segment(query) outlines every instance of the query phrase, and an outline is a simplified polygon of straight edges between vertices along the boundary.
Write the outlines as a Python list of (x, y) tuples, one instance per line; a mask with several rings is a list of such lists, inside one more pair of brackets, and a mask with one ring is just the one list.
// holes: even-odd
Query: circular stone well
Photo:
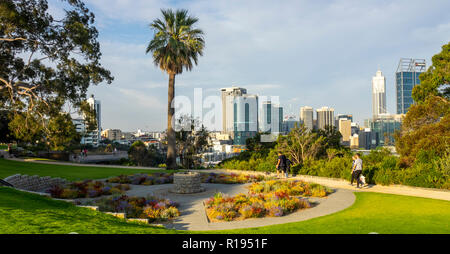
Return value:
[(188, 194), (202, 192), (206, 190), (201, 185), (201, 174), (196, 172), (185, 172), (183, 173), (175, 173), (173, 177), (173, 181), (174, 187), (169, 191), (171, 192), (181, 194)]

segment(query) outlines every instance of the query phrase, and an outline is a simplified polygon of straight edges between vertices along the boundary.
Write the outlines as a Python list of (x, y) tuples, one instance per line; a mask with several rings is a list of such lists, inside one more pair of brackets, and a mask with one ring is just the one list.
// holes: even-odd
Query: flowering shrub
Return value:
[(318, 184), (308, 183), (301, 181), (297, 180), (285, 181), (280, 181), (270, 180), (272, 181), (267, 181), (255, 183), (248, 187), (250, 193), (256, 194), (257, 193), (268, 193), (273, 192), (281, 198), (284, 195), (302, 196), (325, 197), (333, 191), (327, 187)]
[(229, 174), (217, 173), (203, 173), (201, 174), (202, 180), (202, 182), (207, 183), (211, 183), (232, 184), (256, 182), (272, 179), (271, 177), (267, 177), (262, 175), (257, 175), (237, 174), (233, 173)]
[(302, 208), (310, 208), (310, 203), (306, 200), (301, 198), (289, 196), (286, 192), (274, 192), (272, 193), (246, 194), (241, 194), (231, 197), (224, 196), (222, 193), (216, 193), (215, 196), (209, 199), (205, 202), (206, 210), (208, 218), (212, 221), (223, 221), (240, 220), (248, 218), (255, 218), (268, 216), (277, 217), (291, 213)]
[(142, 174), (126, 175), (122, 175), (115, 177), (110, 178), (106, 180), (107, 182), (112, 183), (127, 183), (135, 185), (153, 185), (158, 184), (173, 183), (173, 173), (153, 173), (151, 174)]
[[(107, 179), (107, 182), (112, 183), (125, 183), (137, 185), (155, 185), (160, 184), (173, 183), (173, 173), (152, 173), (150, 174), (121, 175), (120, 176), (114, 177)], [(219, 173), (201, 173), (201, 178), (203, 183), (209, 183), (232, 184), (238, 184), (256, 182), (273, 179), (272, 177), (268, 177), (261, 175), (257, 175), (237, 174), (233, 173), (229, 174)]]
[(119, 184), (113, 187), (109, 185), (105, 185), (103, 182), (90, 180), (86, 180), (84, 181), (79, 181), (71, 183), (64, 185), (56, 185), (52, 187), (47, 191), (52, 197), (57, 198), (65, 199), (86, 198), (95, 198), (104, 195), (119, 194), (123, 194), (123, 192), (130, 189), (129, 185), (125, 184)]
[(178, 204), (174, 202), (167, 199), (162, 199), (155, 197), (150, 196), (146, 198), (142, 197), (131, 197), (124, 195), (123, 195), (97, 200), (95, 204), (98, 205), (101, 211), (118, 212), (125, 213), (126, 217), (133, 218), (139, 218), (148, 219), (152, 221), (157, 220), (163, 220), (172, 219), (180, 215), (180, 214), (177, 208)]

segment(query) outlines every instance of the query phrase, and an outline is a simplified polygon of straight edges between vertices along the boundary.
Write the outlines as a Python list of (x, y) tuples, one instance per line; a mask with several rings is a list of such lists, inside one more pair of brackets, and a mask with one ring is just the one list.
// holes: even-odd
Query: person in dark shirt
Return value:
[(277, 177), (281, 177), (278, 175), (281, 175), (282, 172), (286, 173), (287, 163), (287, 159), (285, 155), (284, 155), (280, 152), (278, 152), (278, 159), (276, 167), (277, 171)]

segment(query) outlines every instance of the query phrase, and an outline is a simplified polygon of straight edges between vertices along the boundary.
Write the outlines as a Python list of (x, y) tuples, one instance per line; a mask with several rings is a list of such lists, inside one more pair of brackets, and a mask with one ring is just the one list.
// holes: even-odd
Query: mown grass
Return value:
[(77, 180), (106, 178), (123, 174), (148, 173), (165, 172), (167, 173), (175, 171), (163, 170), (153, 170), (137, 169), (123, 168), (101, 167), (78, 166), (66, 165), (47, 164), (28, 162), (24, 162), (0, 159), (0, 178), (5, 178), (11, 175), (18, 174), (36, 175), (43, 176), (60, 177), (72, 181)]
[(0, 234), (28, 234), (32, 233), (55, 234), (65, 234), (73, 232), (88, 234), (118, 234), (143, 233), (148, 234), (171, 233), (177, 233), (177, 231), (146, 225), (135, 223), (129, 223), (121, 219), (99, 212), (84, 208), (77, 207), (69, 203), (62, 201), (53, 200), (47, 197), (28, 193), (5, 187), (0, 187)]
[[(101, 234), (138, 233), (154, 234), (161, 233), (201, 233), (274, 234), (306, 234), (327, 233), (334, 234), (339, 233), (366, 234), (372, 232), (388, 234), (394, 233), (399, 234), (419, 234), (450, 233), (450, 201), (386, 194), (361, 192), (355, 193), (356, 201), (351, 207), (339, 212), (305, 221), (257, 228), (216, 231), (192, 232), (169, 230), (145, 225), (128, 223), (120, 219), (99, 212), (77, 207), (68, 203), (0, 186), (0, 233), (68, 233), (73, 232), (90, 234), (103, 233)], [(22, 174), (61, 177), (71, 180), (94, 179), (105, 178), (122, 174), (149, 173), (159, 171), (147, 170), (59, 165), (55, 165), (12, 161), (0, 159), (0, 178), (18, 173)]]
[(318, 233), (325, 234), (367, 234), (372, 232), (376, 232), (382, 234), (435, 234), (439, 233), (450, 234), (450, 202), (441, 200), (386, 194), (362, 192), (356, 192), (356, 202), (350, 207), (337, 213), (300, 222), (276, 225), (257, 228), (219, 231), (213, 233), (259, 234), (264, 234), (268, 233), (277, 234), (314, 234)]
[(80, 208), (66, 202), (54, 200), (49, 198), (4, 187), (0, 187), (0, 233), (5, 234), (38, 233), (42, 234), (67, 233), (74, 232), (88, 234), (129, 234), (134, 233), (138, 234), (185, 233), (222, 233), (245, 234), (363, 234), (374, 232), (385, 234), (421, 234), (450, 233), (450, 202), (446, 201), (376, 193), (356, 193), (357, 198), (355, 204), (349, 208), (337, 213), (301, 222), (292, 223), (256, 228), (219, 231), (205, 231), (201, 232), (185, 231), (178, 231), (138, 224), (128, 223), (123, 220), (95, 211), (84, 208)]

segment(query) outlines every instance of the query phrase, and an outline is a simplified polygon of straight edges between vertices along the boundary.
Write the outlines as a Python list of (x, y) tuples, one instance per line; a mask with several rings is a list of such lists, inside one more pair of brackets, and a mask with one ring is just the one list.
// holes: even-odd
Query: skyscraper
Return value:
[(313, 128), (313, 108), (308, 106), (305, 106), (300, 108), (300, 122), (304, 124), (304, 125), (307, 129), (312, 130)]
[(332, 108), (327, 107), (323, 107), (321, 108), (316, 110), (317, 114), (317, 128), (320, 129), (324, 129), (326, 125), (327, 126), (335, 126), (334, 115), (334, 109)]
[(233, 109), (233, 131), (231, 134), (234, 144), (239, 145), (246, 145), (246, 139), (255, 136), (258, 130), (258, 96), (256, 95), (243, 94), (234, 98)]
[(87, 124), (86, 115), (84, 114), (81, 115), (80, 118), (73, 118), (72, 121), (74, 125), (77, 132), (81, 134), (80, 144), (87, 145), (91, 145), (97, 147), (101, 140), (101, 133), (102, 129), (101, 124), (101, 105), (100, 101), (95, 99), (93, 94), (87, 101), (90, 106), (92, 110), (94, 110), (96, 115), (96, 119), (97, 129), (88, 132), (87, 128)]
[(349, 145), (351, 134), (351, 121), (350, 119), (342, 118), (340, 119), (339, 120), (339, 132), (341, 133), (342, 137), (343, 144), (348, 145)]
[(353, 122), (353, 115), (351, 114), (340, 114), (335, 117), (335, 125), (339, 130), (339, 120), (342, 119), (347, 119), (351, 121), (349, 122)]
[(234, 101), (235, 97), (240, 96), (247, 94), (247, 90), (244, 88), (234, 87), (230, 87), (232, 88), (222, 88), (221, 90), (222, 106), (222, 126), (223, 124), (222, 132), (225, 133), (231, 133), (234, 129)]
[(91, 108), (92, 109), (95, 111), (96, 116), (97, 130), (92, 133), (92, 138), (94, 146), (97, 146), (101, 140), (101, 133), (102, 129), (101, 124), (101, 103), (100, 101), (95, 99), (93, 94), (87, 101)]
[(381, 114), (386, 114), (386, 82), (385, 78), (380, 70), (378, 70), (375, 75), (372, 79), (372, 97), (373, 115), (373, 119), (377, 118)]
[(282, 132), (283, 114), (283, 109), (280, 105), (276, 104), (274, 104), (270, 101), (263, 101), (262, 104), (260, 115), (260, 119), (259, 127), (261, 132), (266, 132), (277, 133)]
[(223, 128), (222, 132), (230, 135), (233, 140), (233, 143), (237, 145), (245, 145), (246, 138), (253, 137), (258, 132), (258, 96), (247, 94), (246, 88), (232, 87), (230, 88), (221, 88), (222, 106), (222, 112)]
[(415, 86), (420, 84), (419, 75), (426, 70), (426, 64), (424, 59), (415, 59), (401, 58), (396, 72), (396, 84), (397, 106), (397, 114), (406, 114), (409, 108), (414, 102), (412, 98), (412, 90)]

